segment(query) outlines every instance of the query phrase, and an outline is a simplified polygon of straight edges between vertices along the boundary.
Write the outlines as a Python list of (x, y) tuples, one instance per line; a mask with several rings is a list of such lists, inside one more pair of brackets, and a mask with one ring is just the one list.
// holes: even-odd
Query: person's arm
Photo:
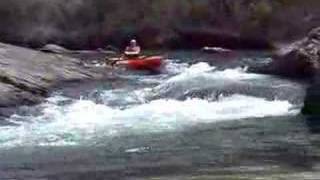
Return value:
[(127, 46), (124, 52), (125, 55), (130, 55), (131, 51), (130, 47)]
[(138, 46), (135, 48), (135, 52), (138, 54), (142, 53), (141, 52), (141, 50), (140, 46)]
[(130, 48), (126, 49), (125, 54), (128, 55), (136, 55), (140, 54), (141, 50), (141, 48), (140, 47), (136, 47), (131, 49)]

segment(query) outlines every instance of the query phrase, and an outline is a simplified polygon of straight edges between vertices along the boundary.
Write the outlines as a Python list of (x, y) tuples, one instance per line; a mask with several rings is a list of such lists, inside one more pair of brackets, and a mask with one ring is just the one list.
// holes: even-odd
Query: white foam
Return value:
[(270, 76), (265, 75), (260, 75), (251, 73), (247, 73), (245, 69), (241, 68), (230, 69), (222, 70), (217, 70), (216, 67), (211, 66), (206, 63), (202, 62), (193, 65), (186, 69), (181, 73), (175, 76), (171, 77), (164, 81), (156, 87), (153, 88), (153, 92), (155, 95), (160, 94), (182, 94), (190, 90), (199, 89), (203, 89), (215, 87), (216, 88), (221, 88), (235, 84), (244, 83), (248, 83), (248, 81), (264, 79)]
[(215, 80), (219, 79), (221, 80), (225, 79), (234, 80), (242, 80), (255, 79), (268, 77), (265, 75), (260, 75), (251, 73), (247, 73), (245, 69), (242, 68), (228, 69), (222, 71), (216, 70), (216, 67), (211, 66), (206, 63), (202, 62), (191, 66), (190, 67), (180, 74), (171, 78), (167, 81), (168, 83), (182, 81), (189, 81), (193, 79), (198, 79), (196, 78), (202, 77), (206, 79), (210, 79)]
[(104, 138), (124, 134), (133, 134), (172, 131), (182, 130), (186, 127), (201, 123), (213, 123), (219, 121), (244, 119), (245, 118), (257, 118), (269, 116), (275, 116), (288, 115), (298, 113), (292, 109), (293, 106), (288, 102), (284, 101), (268, 101), (264, 99), (238, 95), (234, 95), (230, 97), (225, 97), (216, 102), (210, 102), (206, 100), (198, 99), (189, 99), (185, 101), (169, 100), (162, 99), (153, 101), (149, 103), (135, 106), (126, 109), (112, 108), (108, 106), (95, 103), (91, 101), (81, 100), (65, 107), (52, 104), (44, 109), (42, 115), (34, 118), (34, 123), (26, 122), (16, 127), (0, 127), (0, 146), (37, 145), (51, 145), (55, 146), (66, 145), (73, 145), (91, 142), (100, 138)]
[(163, 73), (171, 74), (175, 75), (176, 74), (181, 73), (185, 71), (189, 68), (189, 65), (186, 63), (179, 63), (175, 62), (178, 61), (173, 59), (168, 59), (166, 63), (166, 65), (164, 69), (163, 68)]
[(148, 92), (148, 88), (144, 88), (146, 89), (134, 90), (126, 89), (108, 90), (101, 92), (101, 98), (104, 104), (111, 106), (114, 104), (121, 106), (125, 106), (127, 104), (135, 104), (144, 103), (145, 101), (146, 93)]
[(268, 77), (266, 75), (262, 75), (251, 73), (246, 72), (246, 68), (236, 68), (234, 69), (228, 69), (221, 71), (217, 71), (212, 74), (217, 78), (230, 79), (241, 80), (256, 79)]
[[(7, 147), (23, 145), (48, 145), (52, 146), (73, 145), (93, 143), (102, 139), (102, 141), (110, 137), (126, 134), (146, 134), (173, 131), (180, 131), (187, 127), (202, 123), (214, 123), (220, 121), (245, 119), (248, 118), (259, 118), (271, 116), (293, 115), (297, 113), (297, 110), (293, 110), (294, 106), (286, 101), (271, 101), (261, 98), (239, 95), (235, 95), (228, 97), (221, 97), (218, 101), (214, 102), (204, 99), (189, 99), (182, 101), (171, 99), (159, 99), (148, 102), (146, 100), (147, 94), (151, 92), (150, 87), (144, 89), (136, 90), (125, 89), (109, 90), (105, 91), (100, 94), (104, 104), (97, 104), (89, 100), (71, 100), (68, 104), (60, 103), (70, 99), (57, 95), (51, 98), (45, 103), (41, 105), (41, 111), (40, 115), (34, 116), (22, 116), (14, 115), (9, 120), (17, 124), (17, 126), (0, 127), (0, 147)], [(161, 84), (152, 90), (158, 91), (166, 90), (162, 87), (178, 87), (179, 83), (188, 90), (193, 88), (193, 86), (205, 86), (217, 81), (222, 83), (252, 79), (262, 78), (267, 76), (254, 74), (246, 73), (244, 69), (231, 69), (220, 71), (206, 63), (200, 63), (190, 66), (185, 64), (180, 67), (176, 64), (172, 63), (172, 67), (169, 74), (164, 74), (153, 76), (129, 76), (135, 80), (151, 81)], [(121, 105), (113, 105), (113, 102), (117, 103)], [(172, 72), (175, 76), (170, 77)]]
[(178, 63), (174, 62), (177, 60), (166, 60), (165, 67), (161, 70), (161, 74), (155, 75), (147, 75), (149, 76), (141, 75), (131, 75), (127, 76), (123, 75), (119, 75), (119, 77), (126, 79), (136, 80), (142, 82), (146, 84), (159, 84), (166, 80), (171, 76), (173, 76), (186, 71), (188, 70), (190, 66), (186, 63)]

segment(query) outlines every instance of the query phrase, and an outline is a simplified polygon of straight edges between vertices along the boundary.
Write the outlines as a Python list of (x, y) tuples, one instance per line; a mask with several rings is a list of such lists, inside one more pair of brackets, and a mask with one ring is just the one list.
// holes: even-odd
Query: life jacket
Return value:
[(140, 48), (139, 46), (133, 47), (128, 46), (127, 48), (126, 46), (126, 49), (124, 53), (126, 57), (132, 58), (135, 57), (139, 57), (140, 55)]

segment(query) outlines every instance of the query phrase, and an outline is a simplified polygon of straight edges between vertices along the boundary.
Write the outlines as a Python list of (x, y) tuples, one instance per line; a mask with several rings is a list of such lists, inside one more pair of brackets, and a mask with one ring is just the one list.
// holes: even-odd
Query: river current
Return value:
[[(267, 54), (242, 52), (236, 55), (225, 58), (215, 55), (205, 55), (194, 52), (170, 52), (168, 56), (167, 64), (160, 73), (152, 74), (144, 72), (129, 72), (121, 69), (111, 71), (112, 78), (102, 81), (72, 86), (55, 90), (44, 103), (31, 107), (21, 107), (16, 113), (6, 120), (9, 125), (0, 126), (0, 177), (8, 178), (85, 179), (205, 179), (215, 178), (226, 179), (297, 179), (316, 178), (318, 153), (317, 134), (308, 120), (299, 113), (302, 106), (306, 87), (304, 83), (269, 75), (256, 74), (247, 72), (247, 65), (267, 62), (269, 58)], [(104, 64), (88, 64), (102, 69)]]

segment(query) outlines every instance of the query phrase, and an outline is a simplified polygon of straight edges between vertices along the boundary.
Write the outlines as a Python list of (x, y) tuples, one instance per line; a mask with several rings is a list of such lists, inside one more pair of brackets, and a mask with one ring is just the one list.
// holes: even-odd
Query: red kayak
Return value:
[(119, 61), (115, 64), (118, 65), (123, 66), (129, 69), (134, 70), (143, 70), (156, 71), (160, 70), (161, 66), (164, 64), (163, 57), (161, 56), (151, 56), (147, 57), (139, 57), (126, 60)]

